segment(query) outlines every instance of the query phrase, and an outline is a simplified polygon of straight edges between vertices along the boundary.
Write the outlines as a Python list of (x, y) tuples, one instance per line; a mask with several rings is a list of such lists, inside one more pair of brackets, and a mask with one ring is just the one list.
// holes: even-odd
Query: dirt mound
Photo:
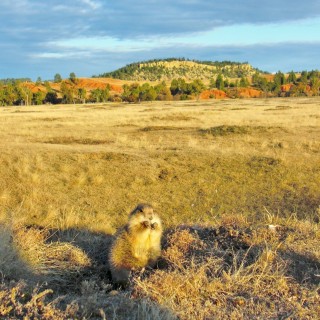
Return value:
[(121, 93), (123, 84), (125, 84), (125, 81), (118, 80), (109, 78), (79, 78), (76, 87), (86, 89), (87, 91), (91, 91), (95, 89), (105, 89), (107, 85), (110, 85), (111, 89), (111, 91), (117, 93)]
[(40, 85), (36, 85), (35, 83), (27, 82), (23, 84), (23, 87), (30, 89), (32, 93), (35, 93), (41, 91), (41, 92), (45, 92), (48, 90), (44, 87), (46, 86)]
[(262, 91), (256, 89), (250, 88), (232, 88), (227, 91), (227, 94), (229, 98), (258, 98), (262, 96)]
[[(105, 89), (109, 85), (110, 89), (111, 94), (118, 94), (123, 92), (123, 85), (125, 84), (132, 83), (129, 81), (125, 81), (116, 79), (108, 78), (78, 78), (74, 87), (78, 89), (81, 88), (85, 89), (88, 93), (96, 89)], [(50, 83), (51, 88), (59, 92), (61, 87), (61, 83)]]
[(214, 89), (212, 90), (206, 90), (201, 93), (199, 98), (202, 100), (205, 100), (213, 98), (216, 99), (222, 99), (227, 98), (227, 94), (224, 91), (220, 90)]
[(238, 91), (239, 97), (244, 98), (257, 98), (261, 96), (262, 92), (259, 90), (254, 89), (250, 88), (238, 88)]

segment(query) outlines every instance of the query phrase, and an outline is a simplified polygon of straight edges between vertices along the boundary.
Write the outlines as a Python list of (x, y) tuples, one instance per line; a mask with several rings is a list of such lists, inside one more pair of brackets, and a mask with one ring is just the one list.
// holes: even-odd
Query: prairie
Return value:
[[(320, 230), (320, 98), (287, 98), (160, 102), (133, 104), (116, 103), (17, 107), (0, 107), (0, 225), (1, 229), (0, 254), (0, 316), (10, 319), (28, 317), (42, 319), (241, 319), (316, 319), (320, 314)], [(108, 271), (107, 256), (111, 239), (117, 228), (126, 223), (129, 212), (140, 202), (151, 203), (161, 215), (165, 229), (163, 240), (163, 256), (157, 269), (134, 275), (128, 288), (122, 290), (113, 288)]]

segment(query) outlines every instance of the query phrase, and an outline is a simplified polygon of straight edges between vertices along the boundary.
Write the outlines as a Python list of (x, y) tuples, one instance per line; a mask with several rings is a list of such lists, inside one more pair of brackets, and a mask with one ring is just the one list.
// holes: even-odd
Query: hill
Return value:
[(257, 72), (264, 73), (247, 63), (242, 63), (227, 61), (217, 62), (179, 59), (173, 59), (156, 60), (152, 60), (141, 62), (133, 63), (109, 73), (103, 73), (97, 77), (107, 77), (125, 80), (142, 81), (170, 81), (176, 78), (183, 78), (188, 81), (196, 79), (200, 79), (204, 81), (208, 81), (217, 75), (220, 74), (227, 78), (238, 78), (251, 76)]

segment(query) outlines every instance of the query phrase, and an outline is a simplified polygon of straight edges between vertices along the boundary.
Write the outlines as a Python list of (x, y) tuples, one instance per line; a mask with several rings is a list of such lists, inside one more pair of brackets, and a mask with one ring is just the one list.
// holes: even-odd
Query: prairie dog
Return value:
[(162, 225), (160, 218), (157, 213), (154, 212), (152, 206), (148, 204), (140, 204), (130, 213), (128, 223), (116, 233), (115, 238), (110, 250), (109, 259), (110, 268), (113, 281), (118, 284), (125, 284), (128, 282), (131, 270), (138, 270), (148, 266), (154, 267), (161, 254), (161, 247)]

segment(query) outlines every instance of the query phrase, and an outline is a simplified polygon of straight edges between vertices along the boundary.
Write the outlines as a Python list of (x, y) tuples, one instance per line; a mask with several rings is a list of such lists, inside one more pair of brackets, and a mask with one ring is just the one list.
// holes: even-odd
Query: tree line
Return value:
[[(257, 73), (252, 78), (252, 86), (266, 93), (270, 93), (274, 96), (318, 96), (320, 93), (320, 71), (316, 70), (309, 71), (302, 71), (299, 77), (297, 77), (296, 73), (292, 71), (287, 76), (279, 70), (274, 76), (273, 81), (269, 81)], [(285, 90), (284, 89), (284, 85), (289, 85)]]
[(166, 100), (179, 100), (196, 99), (205, 90), (210, 90), (215, 89), (224, 91), (230, 97), (237, 97), (237, 88), (254, 88), (261, 91), (266, 96), (272, 97), (281, 96), (315, 96), (320, 95), (320, 73), (317, 69), (309, 72), (304, 71), (298, 76), (293, 71), (286, 75), (280, 71), (276, 73), (271, 81), (257, 71), (250, 79), (244, 76), (238, 79), (232, 81), (220, 73), (216, 77), (212, 78), (207, 86), (199, 79), (188, 82), (182, 78), (173, 79), (169, 85), (163, 81), (158, 84), (154, 85), (147, 83), (140, 84), (136, 83), (123, 85), (122, 89), (122, 93), (110, 95), (111, 88), (109, 84), (103, 88), (99, 88), (87, 91), (86, 88), (79, 87), (79, 81), (75, 74), (71, 72), (68, 79), (63, 80), (59, 74), (55, 75), (53, 83), (59, 84), (59, 90), (53, 88), (54, 86), (48, 81), (42, 81), (39, 77), (35, 83), (35, 85), (42, 88), (33, 93), (31, 82), (25, 82), (25, 79), (13, 80), (15, 79), (8, 79), (0, 81), (0, 105), (4, 106), (9, 105), (27, 105), (84, 103), (89, 102), (94, 103), (112, 101), (122, 101), (131, 103), (135, 103), (143, 101)]
[(75, 74), (72, 71), (68, 79), (63, 80), (60, 74), (56, 74), (54, 78), (53, 83), (59, 84), (59, 90), (53, 88), (49, 81), (42, 81), (40, 76), (34, 84), (39, 87), (36, 92), (32, 92), (32, 86), (33, 84), (30, 79), (10, 79), (7, 81), (0, 80), (0, 105), (4, 106), (11, 105), (30, 105), (53, 104), (65, 104), (90, 102), (94, 103), (99, 102), (107, 102), (110, 98), (110, 85), (107, 84), (104, 88), (100, 88), (94, 89), (88, 92), (86, 89), (77, 86), (79, 81)]

